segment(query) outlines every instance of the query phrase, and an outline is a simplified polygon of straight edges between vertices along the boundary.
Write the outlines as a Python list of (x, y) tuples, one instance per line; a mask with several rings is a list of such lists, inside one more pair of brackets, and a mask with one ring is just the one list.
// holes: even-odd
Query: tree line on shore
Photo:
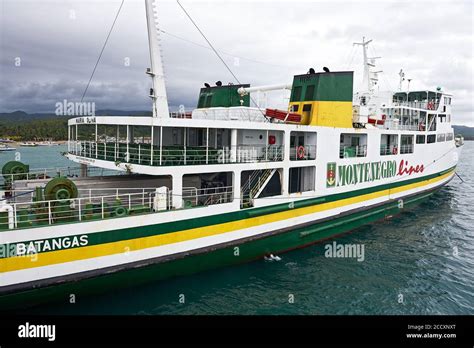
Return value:
[(68, 134), (67, 119), (61, 118), (44, 119), (18, 122), (13, 120), (3, 121), (0, 117), (0, 138), (6, 138), (18, 141), (25, 141), (46, 139), (50, 139), (56, 141), (67, 140)]

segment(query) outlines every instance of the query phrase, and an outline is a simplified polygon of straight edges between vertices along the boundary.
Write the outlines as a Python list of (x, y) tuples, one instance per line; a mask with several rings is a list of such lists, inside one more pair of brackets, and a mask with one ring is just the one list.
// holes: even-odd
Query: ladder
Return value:
[(277, 169), (266, 169), (262, 170), (254, 170), (247, 180), (242, 186), (241, 191), (241, 206), (251, 205), (253, 199), (258, 197), (266, 186), (270, 180), (273, 176)]

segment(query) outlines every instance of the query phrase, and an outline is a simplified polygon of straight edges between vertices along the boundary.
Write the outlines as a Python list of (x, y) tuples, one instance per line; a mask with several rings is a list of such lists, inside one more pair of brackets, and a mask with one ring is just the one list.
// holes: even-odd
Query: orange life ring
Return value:
[(303, 159), (305, 156), (305, 150), (304, 146), (299, 146), (297, 149), (297, 155), (299, 159)]
[(393, 147), (392, 152), (392, 154), (396, 155), (398, 152), (398, 151), (397, 147)]

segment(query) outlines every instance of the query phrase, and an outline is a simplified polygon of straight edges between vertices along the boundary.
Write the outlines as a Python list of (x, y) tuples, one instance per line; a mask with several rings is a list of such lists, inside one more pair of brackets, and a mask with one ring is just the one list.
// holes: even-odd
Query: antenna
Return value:
[(162, 59), (160, 45), (160, 37), (157, 20), (157, 9), (154, 0), (145, 0), (148, 35), (151, 65), (151, 69), (147, 69), (146, 73), (152, 78), (152, 87), (150, 90), (150, 96), (153, 102), (153, 117), (165, 118), (169, 118), (169, 110), (167, 98)]
[(372, 42), (372, 40), (366, 41), (364, 36), (362, 42), (354, 43), (352, 45), (358, 45), (362, 46), (363, 50), (363, 64), (364, 66), (363, 81), (362, 85), (365, 87), (367, 91), (371, 91), (373, 87), (377, 84), (378, 80), (377, 74), (382, 72), (381, 70), (377, 71), (371, 71), (370, 67), (376, 67), (375, 63), (376, 59), (380, 59), (382, 57), (368, 57), (367, 53), (368, 49), (368, 44)]
[(400, 76), (399, 85), (399, 91), (402, 91), (402, 86), (403, 82), (405, 79), (405, 74), (403, 70), (404, 69), (400, 69), (399, 76)]
[(372, 40), (365, 41), (365, 37), (364, 36), (362, 42), (358, 43), (353, 43), (353, 45), (358, 45), (362, 46), (363, 50), (363, 61), (364, 69), (363, 82), (363, 86), (366, 86), (368, 91), (371, 89), (370, 80), (370, 72), (368, 59), (367, 54), (367, 49), (368, 45)]

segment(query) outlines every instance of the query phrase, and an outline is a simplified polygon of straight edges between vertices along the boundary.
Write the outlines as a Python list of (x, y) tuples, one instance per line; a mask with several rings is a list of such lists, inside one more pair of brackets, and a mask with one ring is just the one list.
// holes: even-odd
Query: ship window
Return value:
[(292, 105), (290, 111), (291, 112), (297, 112), (299, 109), (299, 105)]
[(254, 170), (242, 171), (241, 176), (241, 188), (240, 188), (242, 203), (244, 206), (256, 198), (262, 198), (274, 196), (278, 196), (282, 194), (282, 188), (281, 177), (282, 169), (275, 168), (275, 169)]
[(412, 135), (401, 135), (401, 139), (400, 152), (402, 154), (413, 153), (413, 144), (414, 136)]
[(316, 157), (317, 132), (298, 132), (292, 131), (290, 135), (290, 160), (314, 160)]
[(444, 142), (445, 140), (445, 134), (443, 133), (439, 134), (437, 136), (437, 142)]
[(419, 144), (424, 144), (426, 140), (426, 139), (425, 135), (417, 135), (416, 138), (416, 143)]
[(435, 143), (436, 141), (436, 135), (434, 134), (430, 134), (432, 135), (428, 135), (427, 138), (427, 143)]
[(455, 138), (454, 137), (453, 133), (447, 133), (446, 136), (446, 141), (451, 141)]
[(311, 109), (312, 105), (310, 104), (304, 104), (303, 107), (303, 112), (307, 112), (311, 111)]
[(183, 205), (184, 209), (199, 206), (207, 206), (217, 204), (229, 203), (233, 201), (233, 191), (233, 172), (221, 172), (217, 173), (213, 172), (211, 173), (189, 174), (184, 175), (182, 179), (182, 195)]
[(201, 95), (199, 99), (198, 106), (198, 108), (200, 108), (204, 107), (205, 97), (205, 95)]
[(440, 123), (442, 123), (446, 121), (446, 114), (440, 114), (438, 115)]
[(396, 134), (382, 134), (381, 136), (380, 151), (380, 155), (388, 155), (397, 154), (398, 152), (398, 135)]
[(208, 97), (207, 95), (205, 107), (211, 107), (212, 99), (212, 95), (209, 95)]
[(305, 94), (305, 101), (315, 100), (314, 99), (314, 95), (315, 85), (311, 85), (307, 86)]
[(291, 101), (299, 101), (301, 100), (301, 96), (302, 88), (301, 86), (298, 86), (293, 89), (293, 95)]
[(315, 167), (299, 167), (295, 168), (290, 168), (289, 173), (289, 194), (294, 193), (311, 191), (315, 191)]
[(428, 131), (436, 131), (436, 123), (437, 119), (436, 114), (428, 114)]
[(340, 137), (340, 158), (361, 157), (367, 157), (367, 134), (346, 134), (342, 133)]

